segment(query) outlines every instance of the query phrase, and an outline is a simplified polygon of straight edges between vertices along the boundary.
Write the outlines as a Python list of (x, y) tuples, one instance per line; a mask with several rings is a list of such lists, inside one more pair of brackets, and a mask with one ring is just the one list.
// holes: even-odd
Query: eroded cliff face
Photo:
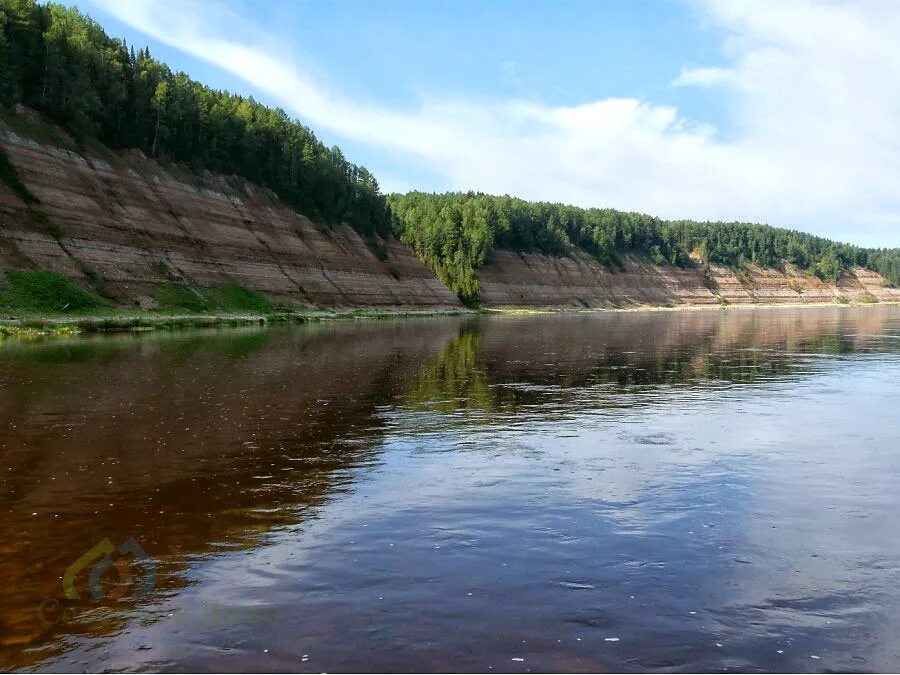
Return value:
[(28, 190), (40, 201), (30, 207), (7, 185), (0, 182), (0, 271), (11, 267), (48, 269), (63, 273), (86, 287), (95, 287), (124, 304), (152, 307), (159, 288), (167, 282), (207, 288), (231, 282), (262, 293), (276, 302), (299, 306), (431, 308), (460, 307), (460, 302), (403, 244), (392, 238), (368, 242), (348, 226), (331, 228), (317, 225), (280, 202), (272, 192), (239, 178), (206, 174), (200, 177), (150, 161), (138, 151), (113, 152), (100, 148), (79, 151), (59, 130), (49, 129), (56, 138), (39, 141), (0, 123), (0, 144)]
[(827, 284), (813, 276), (788, 267), (784, 270), (759, 268), (751, 265), (738, 272), (722, 265), (701, 266), (687, 269), (664, 266), (655, 266), (636, 258), (627, 258), (623, 270), (608, 269), (587, 256), (558, 258), (535, 254), (519, 254), (506, 251), (494, 251), (490, 263), (478, 272), (485, 306), (546, 308), (569, 307), (625, 307), (671, 305), (704, 305), (785, 304), (852, 302), (900, 302), (900, 289), (889, 288), (881, 276), (868, 270), (858, 269), (844, 275), (836, 285)]
[[(173, 283), (208, 289), (231, 281), (263, 294), (276, 303), (298, 306), (450, 309), (462, 304), (405, 245), (392, 237), (367, 241), (348, 226), (320, 226), (286, 206), (270, 191), (238, 177), (206, 174), (200, 176), (150, 160), (137, 151), (113, 152), (100, 146), (80, 150), (63, 132), (22, 109), (13, 129), (0, 120), (0, 145), (37, 204), (29, 205), (8, 185), (0, 181), (0, 272), (11, 267), (55, 270), (126, 305), (152, 308), (162, 285)], [(494, 250), (490, 263), (478, 271), (485, 308), (596, 308), (670, 305), (779, 304), (847, 302), (900, 302), (900, 290), (886, 287), (884, 278), (873, 272), (857, 268), (833, 286), (795, 269), (776, 270), (751, 267), (738, 271), (717, 264), (686, 269), (655, 266), (631, 256), (622, 270), (610, 270), (584, 254), (563, 258)]]

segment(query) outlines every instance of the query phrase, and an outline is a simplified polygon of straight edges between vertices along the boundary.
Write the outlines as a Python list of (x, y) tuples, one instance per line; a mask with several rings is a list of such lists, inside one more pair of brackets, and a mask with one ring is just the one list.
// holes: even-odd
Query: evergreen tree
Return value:
[(333, 223), (347, 222), (365, 235), (388, 234), (391, 221), (377, 183), (368, 171), (349, 162), (338, 148), (327, 148), (306, 128), (281, 111), (268, 108), (251, 99), (209, 88), (153, 59), (148, 48), (135, 50), (124, 42), (108, 37), (99, 25), (76, 10), (53, 3), (38, 4), (32, 0), (0, 0), (0, 105), (11, 108), (16, 102), (35, 109), (66, 128), (79, 143), (95, 139), (113, 147), (135, 147), (160, 160), (186, 163), (199, 172), (204, 169), (239, 175), (270, 188), (303, 213)]
[(439, 194), (412, 193), (388, 196), (396, 232), (435, 273), (466, 302), (477, 303), (479, 298), (476, 269), (487, 262), (493, 249), (567, 256), (580, 251), (613, 268), (620, 266), (626, 254), (642, 255), (655, 264), (683, 267), (715, 263), (736, 267), (751, 263), (765, 268), (792, 265), (833, 284), (852, 266), (867, 266), (885, 276), (890, 283), (900, 284), (900, 250), (871, 251), (795, 231), (744, 223), (703, 223), (692, 221), (664, 221), (644, 214), (619, 212), (611, 209), (585, 209), (559, 204), (529, 202), (507, 196), (497, 197), (472, 192)]

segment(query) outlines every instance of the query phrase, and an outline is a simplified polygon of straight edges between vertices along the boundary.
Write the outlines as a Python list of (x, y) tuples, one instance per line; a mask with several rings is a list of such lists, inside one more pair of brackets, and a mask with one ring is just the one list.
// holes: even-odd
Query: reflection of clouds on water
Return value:
[(861, 654), (869, 659), (867, 668), (889, 663), (894, 651), (898, 614), (884, 610), (898, 605), (900, 542), (896, 535), (896, 514), (900, 508), (897, 479), (900, 474), (900, 431), (895, 423), (896, 409), (885, 394), (896, 389), (898, 362), (870, 360), (835, 375), (824, 375), (819, 381), (828, 393), (813, 398), (810, 392), (796, 405), (786, 407), (774, 422), (766, 420), (780, 432), (782, 449), (775, 462), (761, 463), (755, 473), (753, 513), (743, 521), (747, 545), (756, 555), (756, 566), (733, 570), (739, 578), (730, 606), (735, 615), (745, 613), (792, 630), (805, 626), (826, 629), (835, 635), (844, 630), (847, 647), (843, 668), (861, 667), (849, 657)]
[[(664, 405), (642, 409), (638, 416), (597, 409), (561, 423), (544, 423), (544, 411), (535, 410), (537, 419), (492, 448), (481, 449), (479, 457), (493, 456), (476, 470), (483, 483), (466, 484), (452, 478), (466, 475), (462, 467), (438, 462), (434, 472), (448, 470), (440, 491), (429, 496), (441, 503), (475, 498), (479, 487), (488, 483), (499, 506), (533, 499), (553, 509), (565, 504), (591, 504), (596, 517), (610, 524), (604, 536), (662, 537), (666, 542), (658, 566), (694, 564), (708, 572), (695, 594), (714, 629), (748, 642), (764, 639), (775, 653), (824, 639), (811, 634), (817, 630), (839, 645), (841, 631), (853, 636), (856, 646), (831, 656), (848, 669), (865, 657), (868, 663), (891, 663), (891, 629), (898, 621), (878, 619), (878, 607), (898, 605), (900, 541), (895, 537), (896, 481), (900, 467), (900, 431), (893, 425), (897, 359), (872, 356), (850, 360), (815, 354), (812, 358), (828, 360), (803, 376), (774, 382), (763, 399), (756, 390), (733, 387), (722, 397), (682, 395), (673, 390)], [(703, 563), (693, 560), (692, 545), (707, 553)], [(478, 443), (470, 443), (470, 452), (479, 452)]]
[[(898, 322), (896, 310), (853, 311), (828, 309), (803, 311), (575, 316), (358, 326), (197, 341), (123, 341), (116, 348), (78, 349), (75, 363), (58, 350), (39, 364), (55, 381), (14, 379), (39, 368), (23, 356), (0, 367), (19, 397), (0, 401), (39, 444), (9, 454), (23, 468), (16, 488), (27, 513), (8, 522), (21, 525), (48, 500), (75, 525), (47, 545), (65, 549), (69, 536), (79, 543), (98, 504), (111, 502), (147, 550), (167, 565), (157, 604), (119, 615), (128, 629), (58, 637), (49, 666), (89, 664), (105, 668), (155, 664), (170, 669), (296, 668), (300, 662), (318, 670), (390, 669), (412, 662), (427, 670), (449, 662), (473, 671), (497, 664), (496, 655), (515, 656), (541, 671), (584, 662), (612, 671), (656, 668), (804, 670), (809, 651), (830, 668), (888, 669), (898, 663), (890, 635), (897, 629), (900, 545), (894, 536), (900, 437), (895, 421), (898, 354), (892, 342), (866, 337)], [(85, 400), (111, 426), (70, 435)], [(72, 499), (72, 485), (48, 479), (76, 470), (83, 476), (80, 499)], [(144, 403), (151, 416), (120, 413), (122, 401)], [(119, 441), (97, 444), (118, 429), (131, 451), (117, 456)], [(110, 388), (123, 369), (140, 384)], [(244, 617), (278, 615), (265, 629)], [(81, 377), (105, 366), (106, 384)], [(214, 606), (235, 620), (213, 624)], [(165, 518), (143, 507), (164, 500)], [(77, 398), (68, 384), (84, 380)], [(156, 450), (162, 428), (168, 448)], [(46, 583), (59, 583), (50, 565)], [(862, 650), (869, 661), (851, 661)]]

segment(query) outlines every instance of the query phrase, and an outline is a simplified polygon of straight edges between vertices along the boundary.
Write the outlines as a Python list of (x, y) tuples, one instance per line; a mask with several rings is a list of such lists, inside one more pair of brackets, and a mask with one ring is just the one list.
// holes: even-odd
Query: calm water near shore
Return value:
[(829, 308), (448, 318), (90, 337), (0, 344), (0, 670), (379, 671), (868, 671), (900, 668), (900, 307)]

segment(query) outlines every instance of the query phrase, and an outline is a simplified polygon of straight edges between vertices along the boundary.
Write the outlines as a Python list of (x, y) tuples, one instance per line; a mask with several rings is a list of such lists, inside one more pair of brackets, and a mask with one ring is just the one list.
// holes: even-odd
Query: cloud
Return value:
[(704, 67), (700, 68), (684, 68), (681, 73), (673, 82), (673, 86), (710, 86), (729, 83), (732, 79), (732, 73), (728, 69), (717, 67)]
[(607, 98), (571, 106), (552, 106), (529, 100), (482, 100), (433, 95), (406, 107), (347, 99), (314, 68), (282, 56), (290, 52), (257, 27), (223, 7), (170, 0), (93, 0), (103, 10), (161, 42), (216, 65), (247, 81), (314, 128), (376, 147), (397, 163), (423, 168), (440, 178), (428, 188), (472, 189), (593, 206), (610, 206), (671, 217), (757, 221), (803, 228), (865, 244), (900, 246), (900, 228), (880, 226), (873, 214), (892, 224), (900, 219), (900, 63), (900, 7), (893, 3), (789, 0), (748, 4), (737, 0), (694, 0), (695, 7), (722, 31), (722, 63), (682, 68), (672, 85), (710, 87), (728, 101), (737, 133), (724, 140), (714, 127), (693, 122), (671, 106), (633, 99)]

